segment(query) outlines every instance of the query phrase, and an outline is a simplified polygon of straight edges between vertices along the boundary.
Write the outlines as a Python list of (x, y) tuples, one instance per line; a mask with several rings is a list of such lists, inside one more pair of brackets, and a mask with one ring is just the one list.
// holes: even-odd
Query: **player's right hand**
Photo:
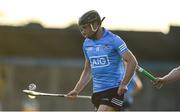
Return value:
[(67, 97), (71, 99), (75, 99), (78, 95), (78, 92), (75, 90), (70, 91), (67, 95)]
[(140, 68), (139, 64), (138, 66), (137, 64), (136, 69), (139, 70)]
[(118, 89), (117, 94), (120, 96), (126, 92), (127, 92), (128, 88), (127, 89), (127, 85), (121, 84), (120, 85)]
[(155, 78), (157, 79), (153, 82), (153, 86), (158, 89), (159, 89), (164, 85), (164, 81), (163, 78)]

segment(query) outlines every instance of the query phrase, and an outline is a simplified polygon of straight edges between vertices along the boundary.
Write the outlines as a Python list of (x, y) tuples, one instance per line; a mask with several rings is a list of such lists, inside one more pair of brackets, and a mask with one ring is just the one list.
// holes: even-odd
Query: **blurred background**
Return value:
[[(89, 10), (94, 9), (98, 11), (102, 17), (106, 16), (106, 18), (102, 25), (120, 36), (127, 44), (129, 48), (135, 55), (140, 65), (157, 76), (164, 76), (172, 69), (180, 65), (180, 37), (180, 16), (179, 11), (180, 9), (178, 0), (126, 0), (110, 0), (112, 1), (93, 0), (89, 1), (85, 0), (33, 0), (29, 1), (21, 0), (0, 0), (0, 109), (9, 111), (12, 110), (24, 110), (22, 111), (31, 110), (59, 110), (63, 111), (82, 110), (93, 110), (94, 108), (89, 100), (79, 99), (72, 101), (65, 98), (45, 97), (38, 97), (35, 99), (29, 99), (26, 95), (22, 93), (22, 89), (28, 89), (28, 85), (34, 82), (37, 86), (37, 91), (56, 93), (66, 93), (73, 89), (80, 76), (84, 62), (84, 58), (82, 50), (82, 44), (84, 40), (79, 31), (77, 24), (78, 18), (85, 12)], [(143, 89), (135, 97), (134, 103), (130, 110), (180, 110), (180, 89), (179, 91), (180, 84), (178, 81), (166, 86), (159, 90), (153, 88), (152, 83), (145, 77), (140, 74), (138, 74), (143, 84)], [(92, 95), (92, 81), (81, 94), (84, 95)]]

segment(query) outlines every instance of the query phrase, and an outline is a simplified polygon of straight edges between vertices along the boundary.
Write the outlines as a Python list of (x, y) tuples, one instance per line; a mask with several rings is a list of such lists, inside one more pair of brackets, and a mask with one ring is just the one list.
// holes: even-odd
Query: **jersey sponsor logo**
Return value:
[(90, 57), (90, 59), (91, 67), (94, 68), (102, 67), (109, 66), (110, 63), (107, 55), (103, 55), (99, 56), (94, 56)]

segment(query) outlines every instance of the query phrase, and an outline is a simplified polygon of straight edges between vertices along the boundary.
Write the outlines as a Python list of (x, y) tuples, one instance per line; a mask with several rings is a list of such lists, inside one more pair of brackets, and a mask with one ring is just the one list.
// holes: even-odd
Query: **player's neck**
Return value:
[(104, 28), (100, 27), (96, 35), (96, 39), (98, 39), (102, 38), (103, 34), (103, 29)]

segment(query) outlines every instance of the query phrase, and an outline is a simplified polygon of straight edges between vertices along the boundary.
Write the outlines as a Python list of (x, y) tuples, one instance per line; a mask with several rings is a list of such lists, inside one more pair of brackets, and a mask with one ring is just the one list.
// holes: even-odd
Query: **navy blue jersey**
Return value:
[(86, 58), (90, 63), (93, 82), (93, 93), (98, 92), (113, 88), (119, 86), (121, 81), (124, 77), (125, 73), (125, 69), (122, 57), (123, 54), (128, 51), (128, 49), (125, 43), (120, 37), (116, 35), (104, 28), (103, 29), (103, 36), (99, 39), (90, 39), (86, 38), (84, 42), (83, 47), (84, 54)]

